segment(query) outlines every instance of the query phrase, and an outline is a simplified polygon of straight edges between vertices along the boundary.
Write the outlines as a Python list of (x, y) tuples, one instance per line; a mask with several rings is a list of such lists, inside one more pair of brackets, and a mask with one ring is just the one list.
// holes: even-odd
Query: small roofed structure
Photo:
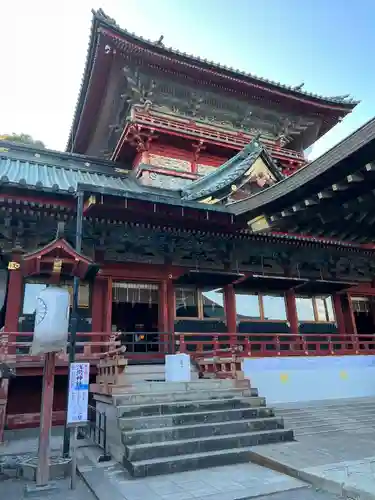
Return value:
[(57, 238), (42, 248), (26, 254), (22, 256), (21, 263), (21, 269), (24, 276), (42, 275), (61, 276), (74, 276), (84, 280), (93, 279), (99, 270), (98, 266), (90, 259), (75, 251), (71, 245), (64, 238)]

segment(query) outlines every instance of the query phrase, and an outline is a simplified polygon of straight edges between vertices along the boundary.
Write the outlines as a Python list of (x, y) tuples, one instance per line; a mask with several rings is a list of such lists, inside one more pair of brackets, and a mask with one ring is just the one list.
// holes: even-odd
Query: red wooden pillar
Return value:
[(356, 326), (354, 314), (352, 306), (351, 298), (350, 294), (344, 294), (342, 297), (342, 308), (346, 333), (350, 335), (357, 335), (357, 331)]
[(294, 290), (288, 290), (285, 294), (286, 308), (288, 321), (290, 325), (290, 333), (296, 336), (300, 335), (299, 334), (298, 318), (296, 304), (296, 298)]
[(105, 313), (104, 322), (104, 328), (106, 335), (108, 341), (111, 334), (112, 326), (112, 278), (108, 278), (104, 286), (105, 287), (104, 298), (105, 305), (104, 306), (104, 315)]
[[(372, 331), (367, 333), (371, 334), (375, 333), (375, 298), (374, 296), (370, 296), (372, 297), (369, 297), (370, 305), (370, 312), (372, 320), (373, 325)], [(372, 280), (371, 285), (371, 286), (374, 290), (375, 286), (375, 280)]]
[(166, 297), (167, 301), (166, 305), (167, 311), (167, 324), (169, 337), (170, 347), (170, 352), (173, 354), (175, 351), (176, 344), (175, 333), (175, 319), (176, 301), (174, 285), (172, 279), (171, 275), (169, 275), (166, 284)]
[(345, 320), (344, 315), (341, 298), (341, 295), (337, 293), (333, 295), (333, 303), (336, 320), (337, 326), (337, 330), (340, 335), (344, 337), (346, 333)]
[[(6, 311), (4, 329), (5, 333), (9, 331), (8, 342), (16, 342), (17, 336), (13, 334), (18, 331), (19, 318), (21, 310), (23, 296), (22, 292), (23, 282), (23, 278), (20, 267), (15, 266), (10, 266), (9, 275), (7, 297)], [(0, 442), (2, 442), (3, 438), (6, 419), (6, 413), (9, 384), (9, 380), (2, 380), (0, 383)], [(8, 354), (16, 354), (16, 345), (9, 345), (5, 347)], [(12, 262), (19, 263), (21, 259), (21, 253), (12, 253)]]
[[(92, 332), (98, 333), (99, 332), (103, 332), (105, 327), (104, 323), (106, 300), (105, 287), (106, 283), (102, 277), (97, 276), (93, 284), (92, 297)], [(95, 342), (99, 341), (104, 342), (107, 340), (105, 336), (96, 335), (91, 339)], [(103, 349), (99, 346), (93, 348), (93, 352), (99, 352)]]
[(6, 415), (7, 403), (8, 395), (9, 381), (8, 379), (3, 379), (0, 383), (0, 443), (2, 443), (4, 439), (4, 431), (6, 420)]
[(168, 284), (167, 280), (162, 280), (160, 284), (159, 291), (159, 323), (158, 328), (160, 333), (160, 337), (159, 352), (168, 353), (170, 349), (169, 348), (169, 327), (168, 294)]
[(226, 318), (227, 328), (228, 332), (231, 334), (230, 339), (230, 345), (232, 346), (236, 344), (237, 322), (236, 304), (235, 291), (233, 285), (226, 285), (224, 288), (224, 306)]
[[(20, 268), (10, 270), (8, 285), (6, 311), (4, 329), (5, 332), (10, 332), (8, 339), (9, 342), (15, 342), (18, 338), (11, 333), (18, 332), (19, 324), (19, 316), (20, 316), (23, 299), (22, 289), (23, 287), (23, 276)], [(12, 261), (15, 263), (19, 263), (21, 259), (21, 253), (12, 253)], [(15, 354), (16, 350), (16, 346), (8, 346), (8, 354)]]

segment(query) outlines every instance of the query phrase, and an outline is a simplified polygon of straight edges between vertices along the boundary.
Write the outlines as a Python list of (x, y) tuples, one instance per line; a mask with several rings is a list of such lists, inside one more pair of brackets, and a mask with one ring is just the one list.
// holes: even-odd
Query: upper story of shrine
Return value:
[(256, 136), (267, 149), (273, 160), (284, 175), (293, 173), (306, 163), (303, 151), (353, 110), (357, 102), (347, 96), (323, 97), (307, 92), (302, 85), (290, 87), (167, 48), (162, 40), (152, 42), (136, 36), (121, 28), (100, 10), (94, 13), (86, 65), (67, 147), (67, 151), (116, 161), (120, 168), (132, 168), (150, 184), (168, 189), (172, 186), (179, 188), (213, 171), (232, 157)]

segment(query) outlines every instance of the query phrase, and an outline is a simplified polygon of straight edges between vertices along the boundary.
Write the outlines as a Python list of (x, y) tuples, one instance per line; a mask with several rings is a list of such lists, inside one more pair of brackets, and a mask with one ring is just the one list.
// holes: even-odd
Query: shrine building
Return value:
[[(225, 377), (226, 366), (208, 362), (236, 349), (238, 359), (251, 360), (250, 377), (260, 392), (272, 402), (335, 397), (318, 374), (337, 367), (332, 383), (341, 398), (374, 395), (370, 374), (375, 346), (375, 119), (369, 122), (317, 159), (309, 163), (303, 152), (353, 110), (358, 102), (346, 96), (319, 96), (301, 87), (291, 87), (192, 56), (131, 34), (99, 10), (94, 12), (86, 63), (65, 153), (0, 141), (0, 327), (0, 363), (15, 365), (16, 377), (3, 382), (0, 398), (0, 424), (8, 430), (39, 425), (42, 360), (28, 353), (35, 320), (35, 301), (51, 273), (59, 273), (63, 285), (71, 289), (74, 277), (79, 277), (77, 359), (90, 361), (93, 382), (99, 357), (113, 332), (121, 332), (129, 365), (162, 366), (166, 353), (187, 352), (204, 369)], [(60, 425), (66, 418), (67, 356), (62, 354), (57, 361), (53, 422)], [(315, 383), (308, 382), (307, 367), (314, 372)], [(82, 240), (81, 248), (76, 247), (78, 226)], [(361, 380), (353, 373), (362, 370)]]

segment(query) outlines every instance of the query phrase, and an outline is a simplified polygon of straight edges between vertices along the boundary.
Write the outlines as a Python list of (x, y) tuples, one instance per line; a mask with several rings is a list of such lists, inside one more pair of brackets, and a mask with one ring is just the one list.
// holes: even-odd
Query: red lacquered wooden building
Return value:
[[(289, 87), (166, 48), (161, 42), (153, 43), (122, 30), (100, 10), (94, 13), (86, 66), (66, 153), (44, 150), (4, 142), (0, 143), (0, 244), (2, 252), (1, 291), (1, 362), (16, 364), (17, 378), (2, 381), (0, 397), (0, 424), (12, 428), (37, 425), (39, 418), (42, 360), (28, 356), (37, 294), (46, 284), (47, 269), (57, 265), (68, 288), (79, 270), (80, 283), (77, 358), (92, 361), (92, 371), (112, 332), (122, 330), (130, 363), (162, 363), (165, 355), (179, 350), (201, 359), (236, 348), (244, 357), (344, 356), (373, 353), (375, 249), (373, 242), (375, 173), (375, 122), (369, 123), (314, 162), (307, 164), (303, 151), (349, 113), (357, 103), (345, 97), (321, 97), (299, 88)], [(63, 423), (66, 400), (67, 356), (58, 357), (53, 423)], [(82, 249), (75, 251), (77, 197), (83, 197)]]

